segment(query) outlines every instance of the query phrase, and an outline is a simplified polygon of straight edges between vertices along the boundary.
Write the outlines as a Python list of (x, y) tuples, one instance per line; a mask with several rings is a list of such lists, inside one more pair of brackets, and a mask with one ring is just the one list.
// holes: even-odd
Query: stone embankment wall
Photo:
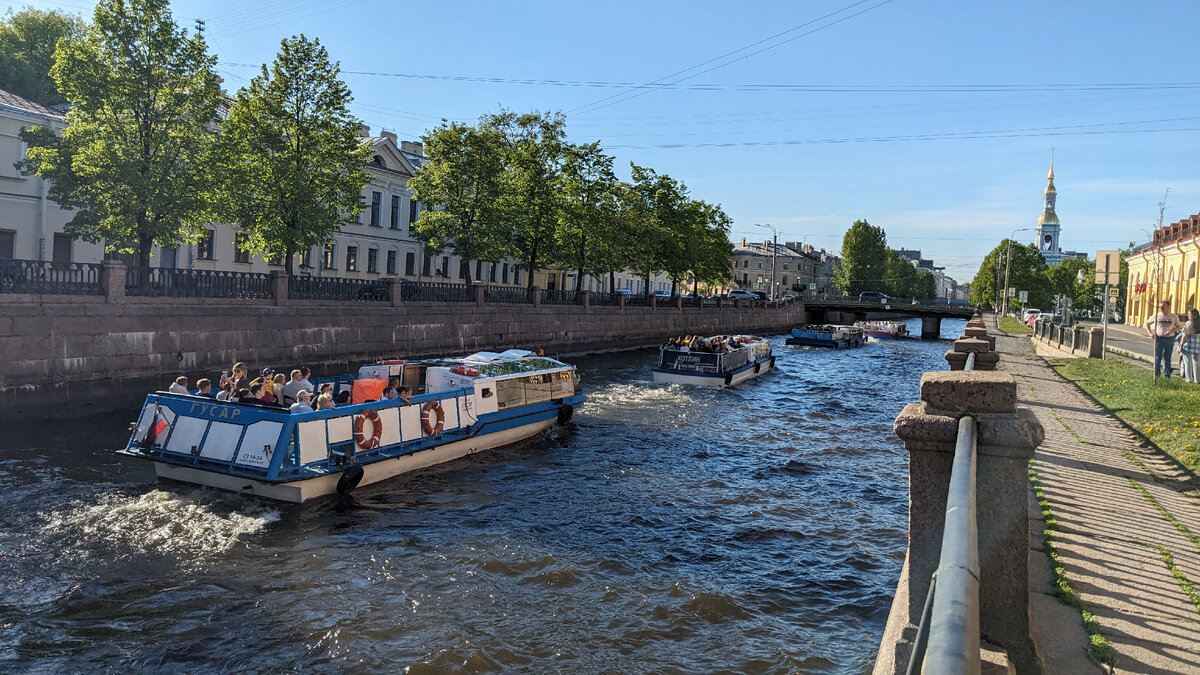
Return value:
[(544, 349), (547, 354), (580, 353), (655, 344), (674, 334), (781, 333), (804, 320), (803, 304), (766, 307), (629, 306), (525, 305), (419, 302), (385, 303), (249, 300), (214, 300), (126, 297), (115, 303), (101, 296), (5, 295), (0, 313), (0, 415), (12, 416), (70, 405), (139, 401), (147, 390), (164, 389), (178, 374), (212, 378), (238, 360), (253, 368), (309, 365), (318, 373), (350, 372), (363, 362), (381, 358), (415, 358), (511, 348)]

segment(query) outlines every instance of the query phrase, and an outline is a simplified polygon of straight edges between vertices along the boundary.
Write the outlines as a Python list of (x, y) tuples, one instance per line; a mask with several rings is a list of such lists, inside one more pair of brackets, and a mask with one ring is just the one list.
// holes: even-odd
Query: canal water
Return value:
[[(300, 670), (310, 672), (864, 672), (874, 660), (905, 549), (906, 455), (890, 428), (902, 405), (917, 399), (920, 373), (944, 368), (945, 342), (898, 341), (838, 352), (788, 347), (774, 337), (778, 372), (729, 391), (657, 385), (648, 377), (657, 353), (650, 349), (576, 358), (589, 400), (571, 425), (515, 447), (474, 456), (357, 491), (348, 499), (284, 505), (186, 487), (157, 485), (150, 464), (115, 456), (132, 413), (3, 432), (0, 443), (0, 672)], [(943, 336), (960, 334), (962, 321), (946, 321)]]

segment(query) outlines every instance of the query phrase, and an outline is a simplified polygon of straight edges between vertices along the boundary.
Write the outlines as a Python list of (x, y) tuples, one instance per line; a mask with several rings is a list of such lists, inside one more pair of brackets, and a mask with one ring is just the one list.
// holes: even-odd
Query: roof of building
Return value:
[(63, 114), (50, 107), (34, 102), (2, 89), (0, 89), (0, 108), (5, 108), (31, 114), (49, 117), (59, 118), (63, 117)]

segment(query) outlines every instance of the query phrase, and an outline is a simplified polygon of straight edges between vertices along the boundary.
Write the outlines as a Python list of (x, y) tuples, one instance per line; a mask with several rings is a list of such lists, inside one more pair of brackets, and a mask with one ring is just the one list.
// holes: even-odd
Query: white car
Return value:
[(1029, 323), (1029, 319), (1037, 317), (1041, 313), (1040, 309), (1032, 308), (1027, 308), (1024, 312), (1022, 316), (1022, 321), (1025, 323)]
[(656, 299), (670, 299), (672, 296), (670, 290), (656, 290), (653, 294)]

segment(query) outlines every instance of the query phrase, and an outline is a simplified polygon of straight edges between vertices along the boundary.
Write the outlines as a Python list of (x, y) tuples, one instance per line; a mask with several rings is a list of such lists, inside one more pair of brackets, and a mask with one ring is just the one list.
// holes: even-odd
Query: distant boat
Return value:
[[(163, 392), (149, 394), (123, 454), (153, 461), (159, 477), (295, 503), (376, 482), (400, 474), (527, 439), (556, 423), (565, 424), (586, 398), (578, 393), (575, 367), (522, 349), (501, 353), (482, 352), (465, 357), (408, 361), (382, 361), (364, 366), (355, 374), (315, 381), (332, 383), (336, 392), (349, 389), (353, 401), (338, 408), (290, 414), (288, 409), (217, 401), (203, 397)], [(393, 376), (415, 393), (410, 400), (380, 398), (386, 384)]]
[(707, 338), (697, 338), (685, 345), (681, 340), (674, 340), (661, 347), (658, 367), (653, 369), (654, 382), (723, 387), (734, 386), (769, 372), (774, 366), (775, 361), (770, 344), (764, 338), (743, 335), (739, 336), (715, 336)]
[(790, 345), (825, 347), (834, 349), (859, 347), (866, 343), (866, 337), (862, 329), (856, 326), (826, 324), (824, 325), (804, 325), (793, 329), (791, 335), (785, 342)]
[(902, 322), (886, 321), (859, 321), (853, 325), (863, 330), (864, 334), (871, 338), (880, 339), (895, 339), (907, 336), (909, 333), (906, 325)]

